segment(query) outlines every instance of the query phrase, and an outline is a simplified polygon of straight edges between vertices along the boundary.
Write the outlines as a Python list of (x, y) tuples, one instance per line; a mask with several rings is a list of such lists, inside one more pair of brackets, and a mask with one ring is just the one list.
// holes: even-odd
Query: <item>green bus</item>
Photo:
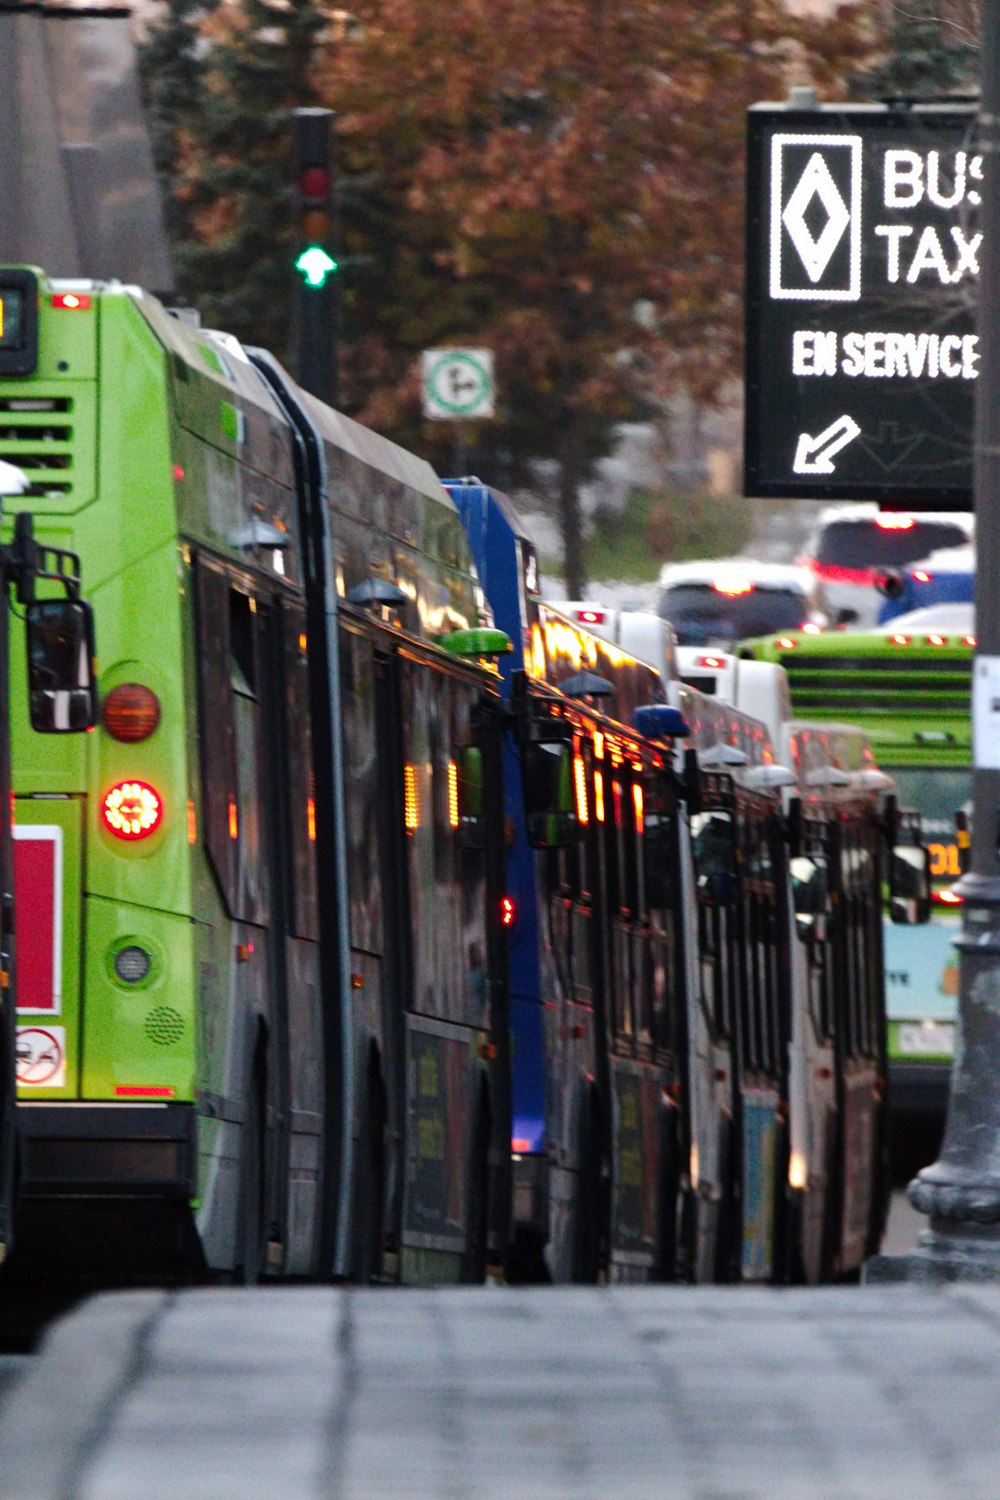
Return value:
[[(78, 553), (101, 624), (100, 721), (92, 734), (41, 740), (15, 714), (13, 755), (23, 939), (17, 1050), (26, 1057), (41, 1031), (49, 1039), (46, 1067), (23, 1067), (18, 1111), (22, 1205), (14, 1260), (27, 1270), (124, 1275), (329, 1276), (416, 1282), (483, 1278), (488, 1261), (502, 1260), (509, 1221), (509, 1108), (498, 673), (494, 654), (509, 644), (493, 627), (456, 509), (427, 464), (311, 399), (270, 358), (174, 316), (152, 296), (114, 283), (51, 281), (31, 267), (0, 268), (1, 338), (15, 357), (0, 366), (0, 454), (32, 480), (22, 500), (42, 541)], [(14, 671), (25, 640), (13, 630)]]
[[(31, 516), (21, 511), (13, 517), (14, 541), (0, 547), (0, 809), (11, 804), (10, 709), (26, 702), (31, 730), (45, 734), (82, 733), (96, 722), (93, 622), (89, 604), (80, 597), (79, 560), (68, 551), (39, 547), (34, 538)], [(14, 876), (17, 842), (11, 817), (0, 818), (0, 1263), (5, 1259), (12, 1243), (17, 1195), (17, 1086), (26, 1065), (46, 1069), (50, 1064), (50, 1048), (46, 1036), (19, 1039), (17, 1025), (18, 976), (17, 945), (18, 916), (29, 919), (28, 907), (18, 903)], [(11, 590), (23, 608), (29, 677), (23, 685), (12, 689), (9, 668)], [(11, 464), (0, 463), (0, 495), (22, 493), (29, 481)]]
[(794, 715), (815, 721), (849, 721), (865, 731), (880, 768), (892, 776), (899, 805), (919, 811), (930, 860), (933, 915), (926, 926), (895, 926), (886, 919), (884, 931), (890, 1098), (893, 1115), (943, 1118), (954, 1051), (959, 961), (954, 942), (959, 933), (961, 897), (953, 888), (962, 871), (964, 835), (957, 830), (956, 813), (970, 811), (971, 787), (970, 683), (975, 637), (966, 629), (923, 623), (918, 613), (868, 632), (790, 633), (742, 643), (738, 655), (781, 663), (787, 671)]

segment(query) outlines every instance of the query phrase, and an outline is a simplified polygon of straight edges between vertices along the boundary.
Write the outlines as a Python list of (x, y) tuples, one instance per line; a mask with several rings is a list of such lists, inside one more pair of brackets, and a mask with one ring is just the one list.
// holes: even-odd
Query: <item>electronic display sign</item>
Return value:
[(868, 105), (801, 108), (761, 105), (749, 110), (745, 491), (750, 496), (872, 500), (930, 510), (967, 509), (971, 506), (973, 419), (980, 352), (974, 317), (983, 237), (979, 227), (983, 165), (975, 144), (976, 115), (972, 108)]
[(37, 279), (31, 271), (13, 268), (0, 269), (0, 375), (21, 375), (33, 373), (37, 365), (38, 289)]

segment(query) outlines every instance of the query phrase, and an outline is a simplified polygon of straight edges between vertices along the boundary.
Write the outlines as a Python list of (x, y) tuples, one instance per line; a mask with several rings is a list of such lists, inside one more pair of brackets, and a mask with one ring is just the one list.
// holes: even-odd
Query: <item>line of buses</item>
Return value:
[[(38, 269), (0, 268), (0, 457), (27, 476), (24, 504), (42, 541), (78, 555), (99, 626), (99, 716), (91, 734), (38, 736), (14, 705), (12, 716), (19, 941), (16, 1271), (115, 1276), (319, 1277), (416, 1284), (479, 1279), (817, 1281), (852, 1275), (878, 1244), (885, 1211), (886, 1066), (881, 914), (920, 922), (928, 904), (925, 850), (858, 730), (793, 720), (780, 666), (742, 663), (752, 694), (740, 704), (689, 685), (662, 622), (542, 601), (535, 554), (506, 498), (474, 479), (441, 483), (426, 463), (315, 401), (269, 355), (175, 317), (151, 295), (114, 283), (50, 281)], [(53, 691), (31, 648), (33, 697)], [(14, 671), (27, 647), (13, 629)]]

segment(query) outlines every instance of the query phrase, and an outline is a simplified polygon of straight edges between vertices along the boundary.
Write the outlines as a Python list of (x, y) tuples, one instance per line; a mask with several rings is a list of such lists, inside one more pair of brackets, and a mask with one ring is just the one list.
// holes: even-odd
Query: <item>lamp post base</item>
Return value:
[(940, 1285), (958, 1282), (986, 1284), (1000, 1282), (1000, 1245), (995, 1226), (979, 1235), (974, 1225), (964, 1225), (961, 1235), (929, 1229), (921, 1233), (919, 1247), (902, 1255), (878, 1255), (870, 1258), (864, 1266), (862, 1280), (865, 1285), (884, 1285), (898, 1283)]

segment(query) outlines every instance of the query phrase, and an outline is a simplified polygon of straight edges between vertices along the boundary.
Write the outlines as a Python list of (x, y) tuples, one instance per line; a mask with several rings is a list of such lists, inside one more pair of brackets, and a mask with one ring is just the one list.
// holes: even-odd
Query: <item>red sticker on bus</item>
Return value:
[(14, 832), (15, 897), (17, 906), (16, 951), (18, 1012), (58, 1014), (61, 1007), (62, 830), (55, 826), (16, 826)]

